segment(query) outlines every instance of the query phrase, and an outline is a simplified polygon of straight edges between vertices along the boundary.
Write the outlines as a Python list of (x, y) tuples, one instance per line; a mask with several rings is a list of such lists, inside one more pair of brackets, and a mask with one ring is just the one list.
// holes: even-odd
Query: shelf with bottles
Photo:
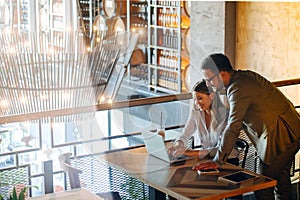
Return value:
[(143, 24), (145, 26), (149, 25), (148, 24), (147, 21), (147, 17), (148, 17), (147, 13), (138, 11), (134, 12), (131, 12), (130, 18), (131, 17), (137, 17), (142, 21), (144, 22), (142, 23), (140, 24)]
[(148, 78), (148, 65), (143, 63), (135, 66), (131, 66), (130, 74), (131, 76), (131, 80), (135, 81), (139, 81), (145, 83), (147, 82)]
[(163, 50), (153, 50), (152, 56), (151, 61), (152, 59), (152, 63), (149, 65), (150, 73), (151, 80), (149, 85), (151, 90), (152, 89), (158, 91), (170, 93), (174, 93), (174, 91), (176, 91), (180, 90), (180, 84), (181, 86), (180, 79), (177, 78), (180, 77), (180, 68), (178, 68), (180, 61), (181, 60), (178, 60), (177, 52), (175, 51)]
[(130, 19), (131, 23), (131, 27), (142, 27), (147, 28), (148, 25), (146, 19), (143, 19), (140, 14), (134, 15), (136, 14), (132, 14), (130, 18), (131, 20)]
[(147, 10), (148, 2), (146, 1), (131, 1), (130, 5), (130, 26), (140, 26), (147, 27), (148, 23), (148, 15)]
[(149, 66), (153, 68), (158, 68), (162, 70), (177, 72), (179, 68), (178, 67), (180, 63), (178, 62), (181, 60), (178, 60), (178, 53), (177, 51), (161, 49), (158, 50), (152, 49), (152, 56), (151, 60), (152, 60), (151, 64)]
[(171, 6), (175, 7), (179, 7), (181, 3), (181, 1), (179, 0), (151, 0), (150, 3), (151, 6), (162, 6), (173, 7)]
[(133, 23), (131, 25), (130, 30), (133, 32), (137, 33), (139, 35), (137, 43), (137, 45), (141, 47), (142, 48), (143, 48), (147, 47), (148, 43), (147, 30), (147, 25), (140, 22), (136, 23), (135, 21), (134, 23), (135, 19), (132, 20)]
[(81, 26), (84, 26), (84, 28), (86, 32), (86, 34), (90, 34), (91, 35), (93, 31), (93, 29), (92, 25), (96, 17), (96, 16), (100, 14), (102, 9), (101, 8), (101, 1), (99, 0), (92, 0), (94, 1), (88, 0), (79, 0), (79, 7), (80, 9), (79, 14), (79, 18), (81, 21)]
[(148, 6), (148, 2), (145, 0), (146, 1), (141, 1), (133, 0), (135, 1), (131, 1), (131, 7), (134, 8), (134, 7), (141, 8), (146, 8)]
[(149, 70), (147, 59), (148, 37), (148, 11), (147, 13), (149, 1), (145, 0), (127, 0), (127, 10), (126, 15), (127, 23), (127, 30), (138, 34), (138, 38), (135, 50), (133, 51), (131, 59), (130, 64), (127, 69), (127, 76), (128, 80), (136, 83), (140, 83), (144, 85), (148, 82), (148, 68)]
[(160, 26), (170, 28), (178, 28), (179, 26), (177, 10), (179, 8), (173, 7), (175, 8), (170, 8), (162, 7), (162, 8), (157, 11), (159, 11), (158, 16), (157, 24), (158, 28)]
[(154, 90), (163, 92), (168, 93), (174, 93), (179, 90), (181, 86), (180, 77), (177, 72), (165, 71), (167, 70), (153, 69), (151, 67), (150, 72), (150, 77), (151, 77), (150, 81), (149, 88)]
[(172, 1), (160, 0), (156, 1), (152, 0), (149, 5), (148, 14), (149, 12), (148, 27), (148, 37), (151, 37), (148, 41), (149, 44), (148, 49), (149, 50), (148, 54), (149, 72), (150, 72), (149, 79), (149, 85), (150, 89), (157, 91), (171, 93), (177, 92), (181, 92), (181, 79), (180, 81), (181, 73), (181, 26), (181, 5), (180, 1)]
[[(184, 77), (182, 75), (186, 76), (186, 69), (189, 64), (189, 47), (190, 43), (189, 36), (189, 30), (190, 23), (188, 6), (191, 5), (183, 1), (170, 1), (161, 0), (157, 1), (151, 1), (149, 8), (149, 16), (151, 16), (149, 23), (149, 35), (150, 39), (149, 46), (149, 67), (152, 69), (156, 69), (157, 71), (154, 70), (151, 76), (157, 76), (157, 78), (151, 80), (151, 88), (157, 90), (161, 90), (161, 87), (166, 88), (170, 86), (171, 91), (175, 89), (179, 92), (186, 91), (188, 90), (186, 84), (182, 84), (181, 81)], [(165, 82), (169, 82), (170, 76), (165, 73), (174, 72), (181, 79), (171, 79), (171, 83), (176, 82), (177, 87), (173, 87), (173, 84), (166, 84), (156, 83), (152, 81), (166, 80)], [(160, 74), (158, 71), (164, 71), (163, 75)], [(172, 59), (176, 56), (176, 60)]]
[(156, 33), (154, 29), (151, 32), (151, 42), (150, 47), (154, 47), (159, 49), (172, 50), (178, 50), (180, 42), (180, 34), (181, 34), (179, 30), (163, 29), (156, 29)]
[(148, 2), (144, 0), (139, 1), (137, 0), (133, 0), (135, 1), (130, 1), (130, 11), (129, 16), (130, 26), (130, 30), (134, 32), (138, 33), (139, 37), (138, 36), (137, 46), (138, 44), (141, 48), (145, 48), (147, 46), (148, 40), (147, 34), (148, 20), (148, 14), (147, 12)]
[[(145, 14), (145, 17), (147, 17), (147, 12), (148, 2), (146, 1), (140, 0), (142, 1), (134, 0), (133, 1), (131, 0), (130, 3), (130, 15), (135, 14), (133, 13), (138, 13)], [(144, 18), (144, 20), (148, 20), (146, 19)]]
[(150, 45), (161, 46), (176, 48), (178, 48), (180, 39), (181, 31), (180, 26), (181, 22), (180, 15), (181, 11), (179, 6), (179, 8), (170, 8), (164, 7), (160, 8), (154, 7), (149, 6), (149, 12), (151, 16), (151, 20), (149, 22), (149, 31), (151, 38)]

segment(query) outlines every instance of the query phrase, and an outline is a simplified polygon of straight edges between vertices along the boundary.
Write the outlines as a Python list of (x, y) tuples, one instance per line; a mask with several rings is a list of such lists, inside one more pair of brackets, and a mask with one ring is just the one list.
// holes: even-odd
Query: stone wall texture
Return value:
[[(191, 54), (190, 58), (191, 66), (191, 84), (202, 77), (198, 70), (200, 61), (207, 55), (214, 52), (220, 52), (224, 53), (226, 44), (225, 41), (225, 29), (233, 29), (232, 23), (236, 23), (235, 61), (235, 69), (249, 69), (257, 72), (264, 76), (271, 81), (276, 81), (296, 78), (300, 78), (300, 2), (236, 2), (236, 20), (231, 23), (225, 22), (225, 2), (219, 2), (192, 1), (191, 12), (191, 28), (190, 32), (191, 36)], [(300, 105), (300, 86), (289, 86), (280, 88), (295, 105)]]
[(224, 21), (225, 15), (225, 2), (213, 2), (195, 1), (191, 1), (191, 18), (190, 16), (191, 23), (190, 38), (191, 52), (190, 59), (191, 85), (195, 85), (193, 84), (202, 77), (201, 73), (199, 71), (199, 66), (202, 59), (208, 55), (213, 52), (220, 52), (224, 53), (225, 39), (225, 25)]
[[(275, 81), (287, 79), (300, 78), (300, 2), (238, 2), (236, 6), (236, 61), (235, 59), (236, 68), (243, 69), (250, 69), (263, 75), (271, 81)], [(289, 86), (280, 88), (295, 104), (300, 105), (300, 86)]]

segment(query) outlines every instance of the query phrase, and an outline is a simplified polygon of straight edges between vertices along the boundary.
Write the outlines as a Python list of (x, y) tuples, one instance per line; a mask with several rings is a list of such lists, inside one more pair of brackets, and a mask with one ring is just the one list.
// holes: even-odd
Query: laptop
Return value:
[(188, 160), (193, 159), (193, 157), (182, 155), (178, 156), (180, 157), (175, 157), (171, 155), (168, 154), (165, 144), (161, 136), (155, 133), (148, 131), (142, 131), (142, 135), (146, 148), (147, 152), (151, 155), (156, 157), (169, 163), (170, 164), (172, 164), (185, 161)]

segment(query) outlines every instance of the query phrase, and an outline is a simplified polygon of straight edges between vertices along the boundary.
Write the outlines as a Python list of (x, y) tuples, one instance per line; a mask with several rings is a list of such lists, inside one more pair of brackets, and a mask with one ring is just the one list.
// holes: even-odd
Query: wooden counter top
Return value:
[(210, 199), (212, 200), (225, 198), (257, 190), (275, 186), (276, 185), (276, 181), (266, 177), (259, 175), (259, 178), (236, 185), (226, 182), (218, 181), (218, 177), (224, 175), (238, 171), (246, 170), (230, 164), (223, 165), (220, 169), (220, 173), (212, 175), (198, 175), (196, 171), (192, 169), (192, 166), (201, 161), (206, 161), (197, 159), (189, 160), (178, 166), (168, 164), (168, 163), (150, 155), (146, 151), (145, 147), (109, 153), (98, 156), (98, 158), (109, 166), (113, 167), (129, 175), (162, 192), (170, 195), (178, 199), (186, 200), (191, 199)]

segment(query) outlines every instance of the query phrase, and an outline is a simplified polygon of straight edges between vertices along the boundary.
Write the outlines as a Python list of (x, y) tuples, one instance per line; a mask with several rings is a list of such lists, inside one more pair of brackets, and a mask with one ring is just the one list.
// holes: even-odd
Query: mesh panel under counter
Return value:
[[(76, 157), (71, 160), (72, 166), (73, 166), (83, 171), (80, 175), (81, 187), (82, 187), (94, 193), (98, 193), (112, 191), (120, 192), (119, 193), (122, 199), (126, 200), (126, 199), (130, 200), (135, 199), (148, 199), (149, 193), (149, 186), (141, 182), (136, 179), (113, 168), (109, 167), (92, 156), (87, 156), (85, 157)], [(68, 182), (67, 183), (67, 190), (70, 190), (69, 178), (67, 177)]]

